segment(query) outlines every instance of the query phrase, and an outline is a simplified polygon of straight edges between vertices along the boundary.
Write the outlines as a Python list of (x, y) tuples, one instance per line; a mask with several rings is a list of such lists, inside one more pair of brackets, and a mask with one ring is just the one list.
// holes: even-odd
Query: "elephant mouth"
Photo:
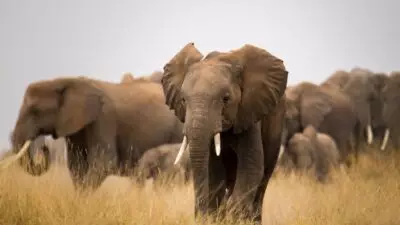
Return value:
[[(186, 149), (190, 148), (190, 144), (186, 135), (185, 134), (180, 148), (175, 160), (174, 165), (176, 165), (182, 157), (185, 150), (188, 150)], [(214, 134), (213, 139), (215, 150), (216, 155), (219, 156), (221, 153), (221, 141), (220, 132), (218, 132)]]
[(233, 127), (233, 123), (229, 120), (224, 118), (222, 120), (222, 131), (226, 131), (232, 128)]

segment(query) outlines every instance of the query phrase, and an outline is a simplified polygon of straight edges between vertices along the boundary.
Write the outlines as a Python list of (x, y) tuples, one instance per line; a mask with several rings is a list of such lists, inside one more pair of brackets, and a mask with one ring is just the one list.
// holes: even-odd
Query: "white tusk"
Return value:
[(373, 140), (373, 134), (371, 125), (369, 124), (367, 127), (367, 138), (368, 144), (372, 144)]
[(174, 165), (176, 165), (178, 163), (182, 156), (187, 146), (187, 138), (188, 137), (184, 136), (182, 144), (175, 160)]
[(219, 156), (221, 152), (221, 144), (220, 133), (216, 133), (218, 134), (215, 134), (214, 138), (215, 150), (217, 156)]
[(28, 150), (31, 143), (31, 140), (27, 140), (24, 144), (23, 146), (17, 154), (13, 156), (11, 156), (5, 159), (1, 162), (0, 163), (1, 168), (4, 169), (11, 165), (14, 162), (21, 158)]
[(281, 143), (279, 150), (278, 160), (281, 158), (283, 153), (285, 149), (285, 146), (282, 144)]
[(387, 145), (388, 140), (390, 135), (390, 130), (388, 129), (386, 129), (384, 135), (383, 141), (380, 149), (383, 151), (383, 149), (384, 151)]

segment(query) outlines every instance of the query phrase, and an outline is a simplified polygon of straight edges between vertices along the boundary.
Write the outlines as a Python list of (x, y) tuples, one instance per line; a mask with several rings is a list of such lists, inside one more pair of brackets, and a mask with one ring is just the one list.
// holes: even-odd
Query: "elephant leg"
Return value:
[(71, 179), (74, 186), (75, 190), (82, 193), (86, 190), (86, 186), (84, 184), (84, 177), (88, 170), (87, 156), (86, 147), (84, 143), (80, 139), (79, 135), (72, 137), (66, 139), (67, 149), (66, 148), (67, 158), (67, 166), (69, 170)]
[[(253, 219), (253, 204), (256, 194), (257, 189), (263, 177), (264, 165), (264, 159), (261, 135), (261, 124), (258, 123), (245, 131), (236, 136), (237, 143), (236, 145), (237, 163), (236, 182), (232, 193), (227, 203), (228, 209), (232, 212), (234, 216), (239, 215), (244, 216), (244, 219)], [(279, 143), (278, 145), (278, 151), (279, 149)]]
[(115, 136), (111, 134), (101, 127), (97, 127), (95, 126), (87, 136), (88, 150), (87, 156), (88, 166), (88, 171), (85, 177), (85, 182), (88, 187), (94, 192), (102, 183), (108, 175), (113, 174), (117, 174), (118, 172), (119, 165), (116, 146), (115, 140)]
[[(268, 117), (263, 119), (261, 127), (262, 142), (264, 166), (262, 179), (258, 186), (256, 194), (253, 205), (254, 207), (254, 222), (261, 223), (262, 212), (262, 208), (264, 196), (270, 179), (273, 173), (277, 163), (280, 149), (281, 141), (281, 133), (284, 128), (285, 103), (282, 100), (273, 113)], [(290, 164), (288, 168), (293, 168)], [(288, 170), (291, 171), (292, 169)]]

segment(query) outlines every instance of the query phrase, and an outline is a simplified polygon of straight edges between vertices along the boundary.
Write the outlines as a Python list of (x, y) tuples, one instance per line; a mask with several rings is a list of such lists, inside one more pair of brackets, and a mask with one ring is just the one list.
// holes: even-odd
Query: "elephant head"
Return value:
[(287, 149), (285, 150), (288, 155), (292, 160), (294, 164), (296, 169), (299, 170), (303, 171), (308, 170), (312, 168), (314, 162), (314, 158), (313, 154), (315, 153), (315, 142), (309, 137), (307, 133), (303, 132), (304, 133), (297, 133), (292, 136), (288, 142)]
[[(18, 149), (25, 144), (29, 144), (39, 136), (44, 135), (51, 135), (55, 138), (69, 136), (79, 131), (87, 125), (91, 124), (97, 117), (101, 110), (102, 104), (101, 92), (96, 88), (84, 77), (75, 79), (71, 78), (60, 78), (52, 80), (35, 82), (29, 85), (26, 90), (16, 123), (11, 136), (11, 143), (14, 150), (18, 152)], [(32, 164), (32, 158), (28, 154), (27, 161)]]
[(371, 107), (374, 101), (379, 101), (379, 94), (374, 85), (372, 81), (373, 77), (373, 72), (369, 70), (357, 67), (350, 70), (350, 76), (346, 84), (344, 85), (343, 90), (350, 98), (353, 105), (359, 121), (361, 125), (361, 128), (365, 129), (365, 133), (367, 138), (367, 143), (370, 144), (373, 142), (372, 121), (372, 116)]
[(286, 99), (286, 105), (285, 124), (281, 140), (281, 149), (284, 149), (284, 147), (294, 134), (298, 132), (302, 132), (307, 125), (312, 125), (318, 129), (327, 114), (331, 112), (333, 103), (330, 95), (319, 86), (309, 82), (302, 82), (294, 86), (287, 89), (285, 93)]
[(381, 146), (381, 150), (385, 150), (390, 136), (393, 143), (393, 147), (398, 148), (400, 147), (400, 143), (399, 139), (400, 135), (400, 121), (398, 120), (398, 116), (400, 113), (400, 108), (398, 103), (400, 100), (400, 71), (393, 71), (390, 75), (382, 91), (383, 106), (383, 110), (382, 114), (383, 120), (386, 126), (386, 129), (384, 134), (384, 138)]
[(333, 88), (337, 88), (341, 90), (345, 85), (349, 79), (350, 75), (347, 71), (343, 70), (337, 70), (327, 79), (323, 82), (322, 81), (321, 86), (328, 86)]
[(220, 133), (229, 130), (236, 134), (244, 131), (270, 113), (282, 98), (286, 87), (288, 73), (285, 68), (282, 61), (264, 50), (251, 45), (245, 45), (239, 49), (224, 53), (218, 52), (213, 52), (205, 57), (197, 50), (193, 43), (189, 43), (174, 56), (164, 67), (162, 82), (167, 104), (184, 124), (184, 138), (181, 149), (178, 155), (177, 160), (187, 146), (189, 148), (196, 199), (202, 198), (202, 194), (208, 193), (201, 186), (207, 187), (208, 181), (208, 171), (207, 166), (210, 153), (209, 149), (214, 143), (216, 155), (219, 155), (221, 145)]

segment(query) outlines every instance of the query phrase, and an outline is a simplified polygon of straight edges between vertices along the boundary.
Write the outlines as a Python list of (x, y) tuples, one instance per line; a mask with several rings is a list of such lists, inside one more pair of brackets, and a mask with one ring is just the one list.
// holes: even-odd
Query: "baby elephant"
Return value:
[(146, 151), (138, 162), (136, 169), (136, 182), (140, 185), (144, 185), (145, 181), (152, 178), (154, 182), (161, 177), (165, 178), (169, 180), (177, 178), (183, 180), (185, 184), (189, 181), (191, 172), (189, 155), (188, 151), (184, 152), (183, 155), (178, 164), (175, 165), (174, 162), (182, 144), (179, 143), (175, 144), (164, 144), (148, 150)]
[(318, 133), (316, 129), (312, 125), (308, 125), (303, 131), (302, 133), (297, 133), (289, 140), (288, 145), (285, 149), (280, 159), (280, 164), (286, 169), (295, 169), (303, 172), (308, 171), (314, 171), (317, 180), (321, 182), (325, 182), (331, 167), (336, 168), (339, 166), (339, 151), (335, 142), (329, 135), (322, 133)]

